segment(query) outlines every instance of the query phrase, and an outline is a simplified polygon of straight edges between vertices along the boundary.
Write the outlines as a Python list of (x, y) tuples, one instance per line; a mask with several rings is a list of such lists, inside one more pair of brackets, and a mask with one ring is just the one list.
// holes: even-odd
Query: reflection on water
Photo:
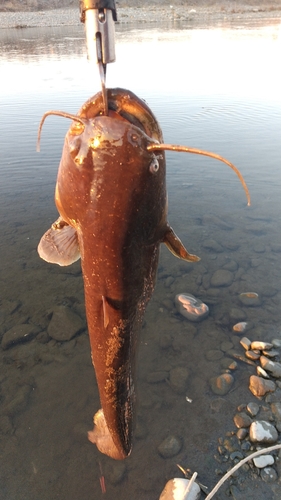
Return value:
[[(238, 166), (250, 188), (253, 205), (247, 209), (244, 192), (234, 173), (225, 166), (212, 160), (175, 153), (167, 154), (170, 223), (191, 252), (200, 255), (202, 261), (196, 265), (183, 264), (163, 249), (156, 290), (147, 312), (139, 349), (137, 438), (132, 456), (123, 464), (116, 466), (87, 442), (86, 433), (92, 426), (91, 417), (99, 406), (86, 332), (67, 343), (51, 341), (46, 332), (55, 305), (65, 305), (84, 318), (83, 284), (78, 263), (68, 268), (57, 268), (39, 260), (36, 249), (40, 237), (57, 216), (53, 198), (56, 174), (68, 121), (55, 117), (48, 117), (43, 130), (40, 155), (35, 152), (37, 129), (43, 111), (56, 108), (75, 113), (89, 96), (99, 90), (97, 70), (87, 63), (82, 28), (11, 30), (1, 30), (1, 158), (1, 279), (0, 335), (18, 324), (35, 324), (40, 331), (39, 336), (29, 342), (1, 351), (1, 482), (0, 499), (102, 499), (99, 487), (100, 462), (104, 473), (109, 497), (138, 500), (157, 499), (167, 479), (177, 474), (176, 462), (198, 471), (204, 484), (214, 485), (218, 464), (213, 460), (218, 437), (233, 429), (232, 418), (237, 405), (255, 399), (247, 389), (249, 376), (254, 368), (241, 364), (235, 372), (234, 390), (222, 399), (215, 396), (210, 389), (209, 379), (221, 373), (234, 350), (239, 351), (239, 337), (231, 332), (234, 323), (245, 318), (254, 327), (247, 333), (251, 340), (280, 337), (280, 251), (280, 174), (281, 78), (278, 64), (281, 40), (279, 24), (251, 29), (218, 27), (214, 29), (140, 30), (119, 31), (117, 38), (117, 63), (108, 67), (108, 85), (128, 88), (146, 99), (161, 124), (166, 142), (183, 144), (217, 152)], [(173, 298), (179, 292), (190, 292), (208, 303), (211, 315), (201, 323), (192, 326), (173, 312)], [(188, 367), (189, 376), (186, 394), (194, 401), (191, 405), (164, 382), (148, 384), (148, 375), (156, 371), (168, 372), (178, 366)], [(183, 446), (179, 456), (164, 460), (159, 455), (156, 448), (166, 436), (172, 434), (182, 437)], [(242, 306), (238, 299), (239, 292), (259, 292), (261, 305), (254, 308)], [(211, 277), (219, 269), (230, 269), (231, 279), (226, 287), (215, 287)], [(280, 498), (273, 487), (264, 483), (259, 487), (264, 499)], [(242, 473), (240, 484), (251, 489)], [(224, 471), (230, 463), (218, 465)], [(215, 350), (219, 359), (211, 358)]]

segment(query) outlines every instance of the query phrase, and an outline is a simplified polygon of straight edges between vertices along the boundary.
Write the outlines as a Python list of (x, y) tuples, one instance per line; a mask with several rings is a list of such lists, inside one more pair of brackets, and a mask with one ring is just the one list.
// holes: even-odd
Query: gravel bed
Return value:
[[(209, 21), (232, 21), (244, 19), (269, 19), (276, 20), (280, 19), (281, 13), (281, 5), (258, 7), (247, 5), (240, 6), (235, 9), (220, 3), (209, 6), (203, 6), (192, 8), (188, 5), (184, 6), (180, 5), (163, 5), (161, 6), (155, 5), (140, 7), (118, 7), (117, 12), (119, 24), (125, 24), (133, 22), (146, 23), (156, 23), (164, 20), (171, 21), (175, 20), (200, 22)], [(75, 26), (80, 25), (80, 17), (78, 8), (66, 8), (53, 10), (30, 12), (0, 12), (0, 28), (50, 27), (61, 26)]]

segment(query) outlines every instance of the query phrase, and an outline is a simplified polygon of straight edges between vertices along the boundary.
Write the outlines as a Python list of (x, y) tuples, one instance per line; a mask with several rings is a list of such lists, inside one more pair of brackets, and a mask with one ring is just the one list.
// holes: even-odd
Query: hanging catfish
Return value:
[(100, 92), (86, 102), (76, 115), (51, 110), (43, 116), (39, 130), (39, 141), (43, 122), (48, 115), (62, 116), (73, 120), (66, 136), (56, 184), (55, 200), (60, 216), (42, 238), (38, 247), (39, 255), (46, 261), (64, 266), (72, 263), (81, 256), (87, 319), (92, 355), (102, 408), (94, 417), (95, 428), (89, 434), (89, 439), (95, 442), (100, 451), (116, 459), (123, 459), (131, 453), (135, 403), (134, 374), (137, 337), (146, 307), (154, 288), (160, 243), (164, 243), (175, 256), (193, 263), (201, 259), (189, 253), (167, 222), (167, 207), (164, 150), (182, 151), (205, 155), (223, 161), (235, 171), (243, 185), (250, 205), (248, 189), (239, 171), (229, 162), (217, 155), (199, 150), (164, 144), (161, 130), (156, 119), (147, 105), (130, 91), (122, 89), (107, 90), (109, 112), (107, 117), (103, 115), (103, 100)]

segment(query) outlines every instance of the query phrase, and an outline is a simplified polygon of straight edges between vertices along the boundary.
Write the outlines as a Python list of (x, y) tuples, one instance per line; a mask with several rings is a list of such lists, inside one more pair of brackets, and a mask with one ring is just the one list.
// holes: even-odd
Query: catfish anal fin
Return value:
[(40, 241), (37, 249), (40, 257), (47, 262), (57, 264), (61, 266), (66, 266), (72, 264), (80, 258), (80, 253), (77, 234), (76, 230), (61, 218), (59, 218), (43, 236)]
[(197, 255), (189, 254), (181, 241), (170, 226), (168, 226), (163, 241), (171, 252), (172, 253), (177, 257), (186, 261), (191, 262), (195, 262), (200, 261), (200, 259)]

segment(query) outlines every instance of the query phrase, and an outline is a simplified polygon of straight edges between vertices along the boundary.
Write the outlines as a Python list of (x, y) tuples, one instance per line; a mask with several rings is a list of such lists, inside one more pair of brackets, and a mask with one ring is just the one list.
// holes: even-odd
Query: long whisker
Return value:
[(68, 118), (74, 121), (76, 121), (84, 125), (85, 125), (85, 121), (82, 118), (72, 114), (66, 112), (60, 111), (47, 111), (43, 116), (40, 122), (38, 131), (37, 144), (37, 145), (36, 149), (38, 153), (40, 150), (40, 141), (42, 128), (46, 118), (51, 115), (60, 116), (66, 118)]
[(184, 146), (178, 145), (164, 144), (160, 144), (154, 143), (147, 146), (147, 150), (151, 151), (160, 150), (164, 150), (190, 153), (207, 156), (221, 161), (229, 166), (237, 175), (245, 191), (247, 199), (247, 204), (249, 207), (251, 203), (249, 190), (243, 177), (239, 170), (230, 162), (221, 156), (217, 154), (199, 149), (195, 148), (191, 148)]

